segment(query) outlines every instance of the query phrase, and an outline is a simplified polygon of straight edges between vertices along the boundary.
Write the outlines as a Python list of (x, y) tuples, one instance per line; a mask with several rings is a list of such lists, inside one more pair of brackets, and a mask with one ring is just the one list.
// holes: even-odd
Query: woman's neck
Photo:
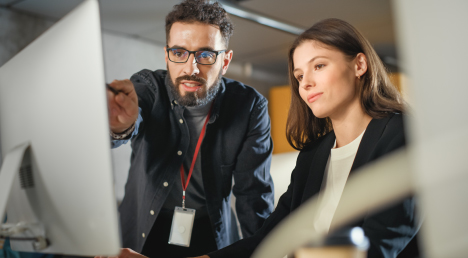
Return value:
[(367, 127), (367, 126), (372, 119), (372, 117), (365, 113), (360, 104), (354, 105), (341, 114), (333, 117), (330, 117), (336, 138), (336, 148), (342, 147), (350, 143), (360, 135)]

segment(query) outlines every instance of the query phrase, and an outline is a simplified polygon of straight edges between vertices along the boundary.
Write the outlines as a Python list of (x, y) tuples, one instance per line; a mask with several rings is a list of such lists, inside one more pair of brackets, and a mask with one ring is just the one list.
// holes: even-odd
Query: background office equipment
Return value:
[(26, 238), (45, 237), (48, 241), (49, 246), (34, 245), (34, 241), (11, 241), (12, 248), (17, 250), (92, 256), (118, 254), (120, 246), (116, 202), (113, 187), (107, 108), (98, 2), (93, 0), (87, 0), (47, 31), (21, 52), (0, 68), (0, 133), (3, 162), (0, 174), (0, 203), (0, 217), (3, 224), (4, 208), (8, 201), (7, 211), (8, 217), (7, 225), (1, 227), (12, 229), (27, 229), (11, 237)]

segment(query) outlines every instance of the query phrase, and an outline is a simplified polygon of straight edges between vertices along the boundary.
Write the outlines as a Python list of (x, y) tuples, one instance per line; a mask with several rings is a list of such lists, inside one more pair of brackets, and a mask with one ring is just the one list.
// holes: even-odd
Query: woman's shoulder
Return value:
[(385, 127), (384, 129), (381, 137), (385, 138), (390, 137), (390, 138), (399, 136), (400, 137), (404, 137), (405, 133), (405, 122), (406, 116), (400, 113), (393, 113), (388, 117), (386, 118)]
[(390, 152), (405, 145), (406, 145), (405, 127), (404, 123), (405, 119), (405, 115), (398, 113), (394, 113), (386, 118), (382, 119), (383, 125), (383, 129), (380, 134), (375, 140), (377, 144), (375, 151), (379, 152), (386, 153)]
[(406, 119), (406, 115), (404, 115), (400, 113), (392, 113), (389, 117), (389, 122), (388, 120), (387, 127), (390, 129), (396, 129), (400, 130), (404, 128), (404, 120)]

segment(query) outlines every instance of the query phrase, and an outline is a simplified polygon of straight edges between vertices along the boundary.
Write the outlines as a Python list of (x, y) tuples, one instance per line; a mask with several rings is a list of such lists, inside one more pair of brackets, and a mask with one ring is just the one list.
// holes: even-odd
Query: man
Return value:
[[(119, 209), (124, 247), (151, 257), (180, 257), (200, 255), (226, 246), (238, 240), (237, 226), (230, 205), (230, 197), (233, 177), (235, 182), (232, 191), (236, 197), (236, 210), (244, 238), (252, 235), (263, 223), (273, 209), (273, 184), (269, 173), (272, 145), (266, 99), (253, 89), (239, 82), (221, 77), (226, 73), (234, 53), (227, 49), (233, 27), (224, 9), (217, 3), (209, 3), (202, 0), (188, 0), (175, 6), (166, 18), (166, 39), (165, 56), (167, 71), (161, 70), (155, 71), (143, 70), (132, 76), (130, 80), (111, 82), (108, 92), (111, 134), (114, 148), (131, 139), (133, 153), (123, 201)], [(193, 230), (189, 225), (194, 213)], [(175, 208), (184, 206), (185, 210)]]

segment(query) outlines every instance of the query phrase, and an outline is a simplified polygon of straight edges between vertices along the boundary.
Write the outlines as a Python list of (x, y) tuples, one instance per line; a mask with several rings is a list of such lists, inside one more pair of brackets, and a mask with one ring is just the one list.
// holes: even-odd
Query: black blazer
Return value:
[[(249, 257), (258, 245), (269, 232), (283, 219), (303, 203), (319, 192), (322, 184), (325, 168), (329, 157), (330, 151), (334, 144), (335, 138), (333, 131), (314, 142), (302, 150), (298, 156), (296, 166), (292, 173), (291, 182), (287, 190), (281, 197), (275, 210), (265, 222), (261, 229), (252, 236), (237, 242), (232, 245), (209, 254), (210, 258), (223, 257)], [(361, 221), (349, 226), (358, 226), (362, 227), (371, 244), (367, 257), (395, 257), (408, 243), (414, 236), (418, 230), (415, 220), (415, 204), (413, 198), (408, 198), (402, 202), (378, 213), (367, 216)], [(373, 119), (369, 124), (363, 136), (352, 167), (350, 175), (358, 168), (396, 149), (405, 145), (405, 140), (402, 115), (398, 114), (391, 114), (387, 117), (382, 119)]]

